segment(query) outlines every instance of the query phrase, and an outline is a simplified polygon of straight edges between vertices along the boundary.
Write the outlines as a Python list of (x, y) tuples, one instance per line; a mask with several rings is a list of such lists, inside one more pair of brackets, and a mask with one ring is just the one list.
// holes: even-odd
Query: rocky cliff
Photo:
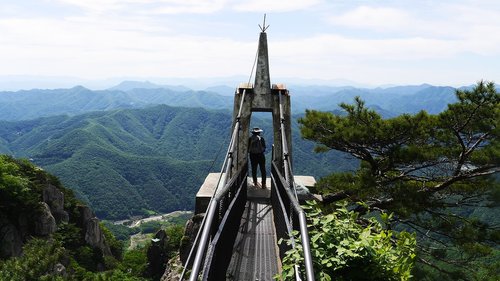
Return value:
[(82, 246), (86, 245), (92, 249), (97, 249), (105, 255), (111, 255), (110, 247), (107, 243), (103, 232), (95, 215), (90, 208), (77, 201), (73, 196), (72, 192), (62, 187), (57, 179), (26, 161), (14, 159), (4, 155), (0, 155), (0, 259), (22, 255), (23, 245), (32, 238), (41, 238), (48, 239), (56, 235), (62, 237), (60, 242), (65, 246), (67, 233), (58, 233), (72, 228), (72, 245)]
[[(163, 273), (160, 279), (162, 281), (175, 281), (179, 280), (183, 268), (186, 264), (191, 249), (193, 245), (198, 231), (201, 225), (205, 213), (197, 214), (187, 221), (185, 227), (184, 232), (179, 249), (179, 254), (170, 259), (165, 259), (161, 250), (165, 242), (169, 238), (163, 233), (159, 232), (156, 234), (149, 252), (148, 253), (148, 259), (150, 262), (150, 266), (156, 270), (155, 273), (162, 271)], [(152, 263), (151, 261), (161, 261), (161, 264)]]
[[(25, 242), (32, 237), (49, 237), (57, 231), (58, 225), (67, 224), (70, 220), (68, 212), (63, 208), (64, 204), (64, 194), (54, 186), (49, 184), (43, 190), (43, 201), (39, 202), (37, 208), (33, 210), (25, 210), (17, 213), (17, 216), (7, 215), (4, 213), (0, 213), (0, 258), (7, 258), (13, 256), (19, 256), (22, 252), (22, 247)], [(82, 229), (84, 240), (91, 247), (100, 249), (106, 255), (111, 255), (110, 248), (106, 241), (98, 220), (90, 208), (84, 205), (79, 205), (80, 217), (76, 226)]]

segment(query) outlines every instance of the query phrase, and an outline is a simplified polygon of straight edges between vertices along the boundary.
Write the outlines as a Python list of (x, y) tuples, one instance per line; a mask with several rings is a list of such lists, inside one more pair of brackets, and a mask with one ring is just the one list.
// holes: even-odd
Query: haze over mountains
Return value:
[[(139, 79), (135, 77), (118, 77), (103, 79), (84, 79), (76, 77), (52, 76), (3, 75), (0, 75), (0, 91), (13, 91), (33, 89), (46, 89), (71, 88), (77, 85), (81, 85), (92, 90), (101, 90), (108, 89), (125, 81), (137, 82), (141, 83), (145, 81), (154, 81), (153, 84), (158, 85), (183, 85), (194, 90), (201, 90), (222, 85), (231, 88), (231, 96), (234, 92), (234, 89), (239, 83), (248, 81), (249, 77), (241, 75), (237, 75), (221, 77), (200, 77), (194, 78), (172, 77), (147, 77)], [(331, 79), (333, 80), (293, 78), (283, 78), (273, 79), (279, 83), (287, 81), (292, 81), (299, 85), (325, 85), (334, 87), (348, 85), (361, 88), (369, 88), (374, 86), (361, 84), (356, 82), (344, 79)]]
[[(232, 109), (233, 103), (233, 96), (235, 89), (227, 86), (218, 86), (210, 87), (203, 91), (195, 91), (183, 86), (156, 85), (150, 82), (125, 81), (106, 90), (93, 91), (81, 86), (76, 86), (71, 88), (50, 90), (41, 89), (23, 90), (14, 92), (8, 91), (0, 92), (0, 120), (27, 120), (35, 118), (63, 114), (74, 115), (92, 111), (110, 110), (121, 108), (141, 108), (152, 105), (164, 104), (172, 106), (197, 107), (212, 109)], [(455, 101), (454, 88), (450, 87), (440, 87), (425, 84), (417, 86), (401, 86), (386, 88), (367, 89), (350, 87), (313, 86), (289, 86), (292, 97), (292, 109), (294, 113), (302, 113), (305, 109), (332, 110), (337, 109), (340, 102), (352, 102), (355, 96), (359, 96), (366, 101), (367, 105), (384, 112), (388, 115), (408, 112), (413, 113), (423, 109), (431, 113), (437, 113), (444, 109), (447, 104)]]
[[(224, 154), (232, 116), (234, 87), (222, 86), (211, 87), (203, 91), (195, 91), (183, 86), (158, 85), (148, 82), (125, 81), (107, 90), (93, 91), (80, 86), (65, 89), (45, 90), (36, 89), (13, 92), (0, 92), (0, 127), (0, 152), (20, 157), (30, 158), (38, 165), (58, 176), (67, 187), (74, 189), (79, 197), (88, 202), (100, 217), (110, 219), (145, 214), (150, 211), (165, 212), (181, 209), (192, 209), (194, 205), (194, 195), (208, 172), (218, 170)], [(296, 120), (308, 109), (336, 111), (340, 102), (351, 103), (355, 96), (361, 96), (369, 106), (380, 112), (386, 118), (405, 112), (413, 113), (423, 109), (431, 113), (439, 112), (456, 99), (453, 87), (438, 87), (424, 84), (417, 86), (403, 86), (387, 88), (366, 89), (350, 87), (312, 86), (289, 85), (292, 98), (294, 168), (295, 174), (305, 174), (320, 177), (339, 170), (353, 170), (358, 163), (337, 152), (313, 154), (314, 143), (302, 140)], [(257, 114), (251, 122), (264, 128), (270, 146), (271, 142), (271, 121), (268, 115)]]

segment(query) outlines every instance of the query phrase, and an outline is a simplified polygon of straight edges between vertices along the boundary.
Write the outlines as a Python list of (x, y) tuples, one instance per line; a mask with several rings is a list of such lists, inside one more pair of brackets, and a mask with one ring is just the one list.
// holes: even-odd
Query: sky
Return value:
[(292, 83), (296, 80), (304, 80), (372, 85), (394, 85), (423, 84), (459, 86), (473, 84), (480, 80), (500, 82), (500, 1), (494, 0), (390, 0), (384, 1), (328, 0), (49, 0), (0, 0), (0, 76), (65, 77), (76, 77), (89, 80), (122, 77), (141, 80), (170, 77), (186, 78), (250, 76), (264, 14), (266, 19), (271, 78), (272, 82)]

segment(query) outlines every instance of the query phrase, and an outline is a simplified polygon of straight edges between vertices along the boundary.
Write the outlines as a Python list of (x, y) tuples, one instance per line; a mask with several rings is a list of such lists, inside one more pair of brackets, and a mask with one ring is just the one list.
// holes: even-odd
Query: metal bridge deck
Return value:
[(226, 275), (228, 280), (254, 281), (257, 280), (273, 280), (273, 276), (277, 274), (280, 267), (278, 257), (278, 251), (274, 224), (273, 213), (269, 200), (269, 190), (259, 190), (249, 187), (248, 194), (248, 198), (241, 222), (239, 231), (233, 249), (234, 253)]

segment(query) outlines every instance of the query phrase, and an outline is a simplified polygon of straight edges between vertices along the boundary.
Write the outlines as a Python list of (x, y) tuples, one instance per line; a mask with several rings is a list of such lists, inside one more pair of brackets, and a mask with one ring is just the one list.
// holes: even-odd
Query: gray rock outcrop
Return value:
[(57, 226), (56, 221), (52, 214), (48, 205), (44, 202), (40, 202), (40, 210), (35, 214), (34, 225), (34, 234), (38, 236), (47, 236), (53, 233), (57, 230)]
[(176, 281), (180, 280), (180, 276), (182, 272), (182, 267), (179, 255), (177, 255), (168, 262), (166, 266), (165, 271), (163, 275), (160, 280), (163, 281)]
[(58, 263), (54, 265), (53, 271), (55, 275), (63, 277), (67, 277), (67, 273), (66, 268), (63, 264), (59, 263)]
[(68, 213), (64, 209), (64, 194), (58, 189), (53, 185), (49, 184), (43, 189), (42, 195), (44, 203), (47, 203), (50, 208), (52, 214), (56, 220), (57, 223), (64, 222), (69, 222), (69, 217)]
[(26, 190), (19, 194), (16, 186), (6, 185), (7, 192), (0, 192), (0, 262), (5, 259), (23, 255), (23, 246), (32, 239), (43, 239), (50, 243), (54, 241), (56, 231), (61, 230), (61, 235), (72, 238), (68, 245), (69, 251), (65, 251), (51, 267), (45, 269), (48, 274), (65, 278), (69, 273), (66, 268), (70, 263), (70, 256), (76, 248), (85, 244), (93, 248), (92, 254), (96, 264), (91, 264), (92, 269), (105, 270), (105, 256), (112, 256), (111, 250), (99, 221), (90, 208), (80, 204), (66, 189), (58, 186), (58, 181), (42, 171), (29, 165), (25, 165), (19, 168), (22, 178), (28, 182)]
[(97, 218), (89, 207), (82, 205), (79, 206), (80, 216), (80, 224), (84, 231), (85, 235), (84, 240), (91, 246), (102, 250), (103, 254), (107, 255), (111, 255), (111, 251), (109, 245), (106, 243), (104, 235), (100, 227), (98, 218)]
[(151, 246), (148, 248), (147, 253), (148, 267), (147, 271), (149, 277), (153, 278), (153, 280), (157, 280), (164, 274), (166, 265), (168, 261), (168, 254), (167, 243), (169, 238), (164, 229), (160, 229), (155, 235), (151, 242)]
[(196, 237), (198, 231), (201, 225), (201, 223), (205, 214), (201, 213), (193, 216), (186, 224), (184, 235), (182, 239), (180, 249), (179, 248), (180, 255), (180, 259), (183, 265), (186, 263), (188, 256), (189, 258), (189, 253)]
[(189, 256), (189, 253), (192, 247), (197, 234), (202, 222), (203, 218), (205, 214), (201, 213), (195, 215), (189, 220), (186, 223), (184, 234), (179, 249), (179, 255), (175, 256), (174, 258), (170, 259), (166, 265), (164, 272), (160, 280), (163, 281), (175, 281), (180, 280), (180, 275), (182, 271), (183, 267), (186, 263)]

